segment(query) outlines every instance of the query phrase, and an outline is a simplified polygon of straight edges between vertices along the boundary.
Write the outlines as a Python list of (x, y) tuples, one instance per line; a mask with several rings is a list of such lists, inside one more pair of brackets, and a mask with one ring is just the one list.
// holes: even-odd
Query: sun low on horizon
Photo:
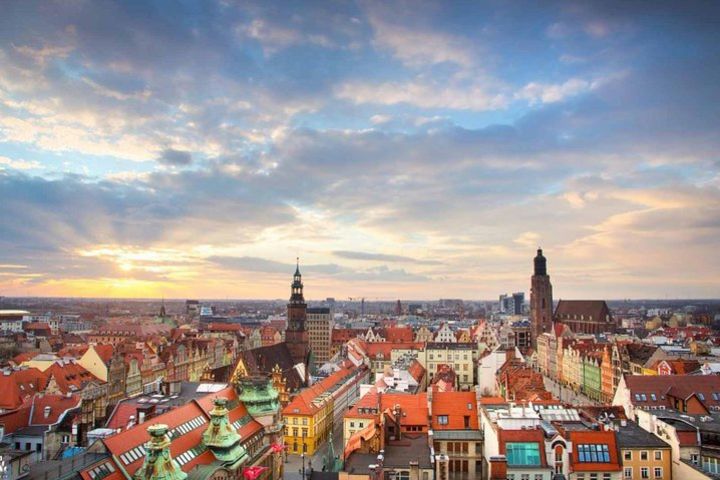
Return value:
[(298, 256), (308, 298), (429, 299), (446, 298), (491, 299), (504, 292), (528, 291), (536, 248), (543, 247), (557, 298), (720, 298), (720, 7), (710, 2), (374, 2), (216, 2), (3, 2), (0, 26), (0, 296), (56, 296), (142, 298), (286, 298)]

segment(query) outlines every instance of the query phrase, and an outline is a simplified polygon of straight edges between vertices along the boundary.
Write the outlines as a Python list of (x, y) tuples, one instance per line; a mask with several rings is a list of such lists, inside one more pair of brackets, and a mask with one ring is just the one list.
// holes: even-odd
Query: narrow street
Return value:
[[(283, 478), (289, 480), (302, 480), (302, 456), (295, 454), (288, 454), (287, 456)], [(328, 447), (328, 442), (326, 442), (309, 458), (305, 458), (305, 464), (306, 478), (309, 474), (311, 464), (314, 470), (322, 470), (323, 465)], [(343, 427), (341, 422), (339, 425), (336, 425), (333, 433), (333, 439), (335, 454), (337, 456), (342, 456), (343, 448)]]
[(546, 389), (563, 402), (575, 405), (598, 405), (598, 402), (590, 399), (581, 393), (576, 392), (568, 387), (560, 385), (559, 383), (545, 375), (544, 380)]

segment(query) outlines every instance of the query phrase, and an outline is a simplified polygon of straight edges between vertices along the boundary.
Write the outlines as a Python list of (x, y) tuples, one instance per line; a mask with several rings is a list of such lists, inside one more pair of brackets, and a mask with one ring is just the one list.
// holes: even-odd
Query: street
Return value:
[(584, 395), (576, 392), (569, 388), (561, 385), (558, 382), (546, 376), (544, 378), (545, 388), (564, 403), (568, 403), (572, 405), (598, 405), (598, 402), (590, 399)]
[[(302, 471), (302, 459), (301, 455), (295, 454), (288, 454), (287, 456), (283, 478), (289, 480), (302, 480), (301, 469)], [(309, 476), (310, 465), (316, 470), (322, 470), (323, 465), (328, 447), (328, 443), (326, 442), (309, 458), (306, 457), (305, 462), (306, 476)], [(336, 456), (342, 456), (343, 450), (343, 427), (341, 421), (340, 424), (335, 426), (333, 437), (334, 448)]]

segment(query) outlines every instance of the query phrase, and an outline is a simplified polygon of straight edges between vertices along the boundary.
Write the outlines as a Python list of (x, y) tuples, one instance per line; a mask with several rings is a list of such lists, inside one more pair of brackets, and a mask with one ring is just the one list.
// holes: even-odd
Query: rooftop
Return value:
[(627, 422), (625, 426), (619, 426), (617, 438), (618, 448), (640, 448), (644, 447), (653, 448), (670, 448), (670, 446), (658, 437), (642, 428), (636, 422)]

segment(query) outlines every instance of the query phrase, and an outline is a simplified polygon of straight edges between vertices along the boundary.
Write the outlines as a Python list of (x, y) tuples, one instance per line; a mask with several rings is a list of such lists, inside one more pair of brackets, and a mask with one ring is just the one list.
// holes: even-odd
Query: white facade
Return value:
[(435, 342), (440, 343), (456, 343), (457, 341), (454, 331), (450, 329), (449, 324), (443, 324), (440, 329), (436, 333), (435, 338)]

